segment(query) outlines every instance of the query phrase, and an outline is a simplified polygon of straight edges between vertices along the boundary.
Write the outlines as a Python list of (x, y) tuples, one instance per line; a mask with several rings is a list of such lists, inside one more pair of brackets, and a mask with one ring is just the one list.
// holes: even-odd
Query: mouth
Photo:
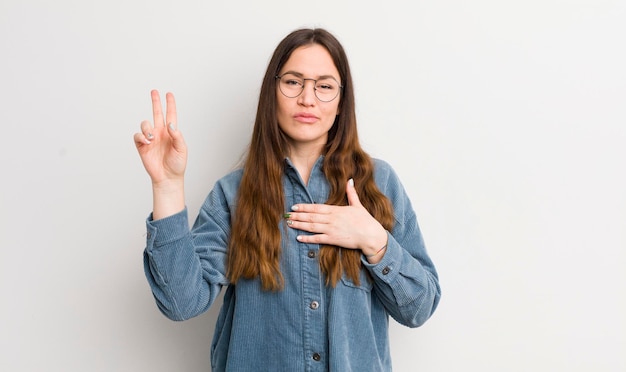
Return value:
[(302, 113), (298, 113), (293, 116), (296, 121), (304, 123), (312, 123), (317, 121), (318, 120), (317, 116), (314, 115), (309, 113), (304, 113), (300, 112)]

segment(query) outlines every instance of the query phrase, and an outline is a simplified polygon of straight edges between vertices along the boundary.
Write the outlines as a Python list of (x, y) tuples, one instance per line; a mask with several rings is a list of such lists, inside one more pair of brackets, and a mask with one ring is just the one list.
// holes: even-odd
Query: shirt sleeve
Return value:
[(390, 199), (394, 207), (395, 224), (391, 232), (388, 232), (388, 246), (382, 259), (376, 264), (370, 264), (364, 257), (362, 262), (372, 275), (374, 279), (374, 291), (392, 317), (401, 324), (411, 327), (418, 327), (431, 317), (439, 302), (441, 293), (437, 272), (433, 263), (426, 250), (423, 238), (418, 223), (417, 218), (407, 194), (395, 173), (389, 166), (383, 163), (383, 172), (378, 172), (377, 181), (381, 189)]
[(187, 209), (166, 218), (154, 221), (151, 216), (146, 220), (147, 232), (147, 243), (144, 253), (144, 271), (158, 307), (163, 314), (173, 320), (185, 320), (199, 315), (208, 310), (218, 296), (223, 286), (228, 285), (226, 277), (226, 255), (230, 225), (229, 209), (222, 193), (217, 187), (208, 195), (191, 230), (189, 226)]

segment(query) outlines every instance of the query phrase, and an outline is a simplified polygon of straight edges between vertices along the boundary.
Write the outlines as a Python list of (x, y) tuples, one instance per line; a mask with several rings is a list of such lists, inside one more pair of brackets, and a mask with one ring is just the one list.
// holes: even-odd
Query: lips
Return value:
[(319, 119), (315, 115), (308, 113), (301, 112), (294, 115), (294, 119), (299, 122), (306, 123), (313, 123), (317, 121)]

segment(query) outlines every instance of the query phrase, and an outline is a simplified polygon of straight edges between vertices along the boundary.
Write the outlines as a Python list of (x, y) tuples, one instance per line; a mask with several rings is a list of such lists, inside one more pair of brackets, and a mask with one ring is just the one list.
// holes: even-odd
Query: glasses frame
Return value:
[(294, 96), (290, 96), (284, 93), (280, 87), (280, 80), (287, 74), (294, 74), (290, 73), (286, 73), (282, 75), (276, 75), (275, 77), (278, 81), (278, 86), (279, 90), (285, 97), (290, 98), (295, 98), (300, 96), (304, 90), (305, 86), (305, 82), (308, 80), (315, 82), (313, 86), (315, 96), (319, 101), (327, 103), (327, 102), (331, 102), (336, 99), (340, 95), (342, 90), (344, 88), (333, 76), (326, 77), (323, 79), (332, 79), (337, 83), (339, 88), (336, 96), (329, 100), (325, 100), (321, 99), (317, 94), (317, 90), (316, 86), (319, 79), (305, 78), (298, 78), (303, 81), (302, 88), (298, 94)]

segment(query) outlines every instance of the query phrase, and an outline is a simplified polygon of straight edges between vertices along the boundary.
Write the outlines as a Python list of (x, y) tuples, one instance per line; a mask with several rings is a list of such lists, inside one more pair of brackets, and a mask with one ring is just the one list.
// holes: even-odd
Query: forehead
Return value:
[(316, 78), (322, 76), (332, 76), (339, 80), (340, 78), (339, 73), (328, 50), (324, 47), (318, 44), (312, 44), (310, 45), (302, 46), (295, 49), (281, 70), (281, 74), (289, 71), (299, 73), (306, 77)]

